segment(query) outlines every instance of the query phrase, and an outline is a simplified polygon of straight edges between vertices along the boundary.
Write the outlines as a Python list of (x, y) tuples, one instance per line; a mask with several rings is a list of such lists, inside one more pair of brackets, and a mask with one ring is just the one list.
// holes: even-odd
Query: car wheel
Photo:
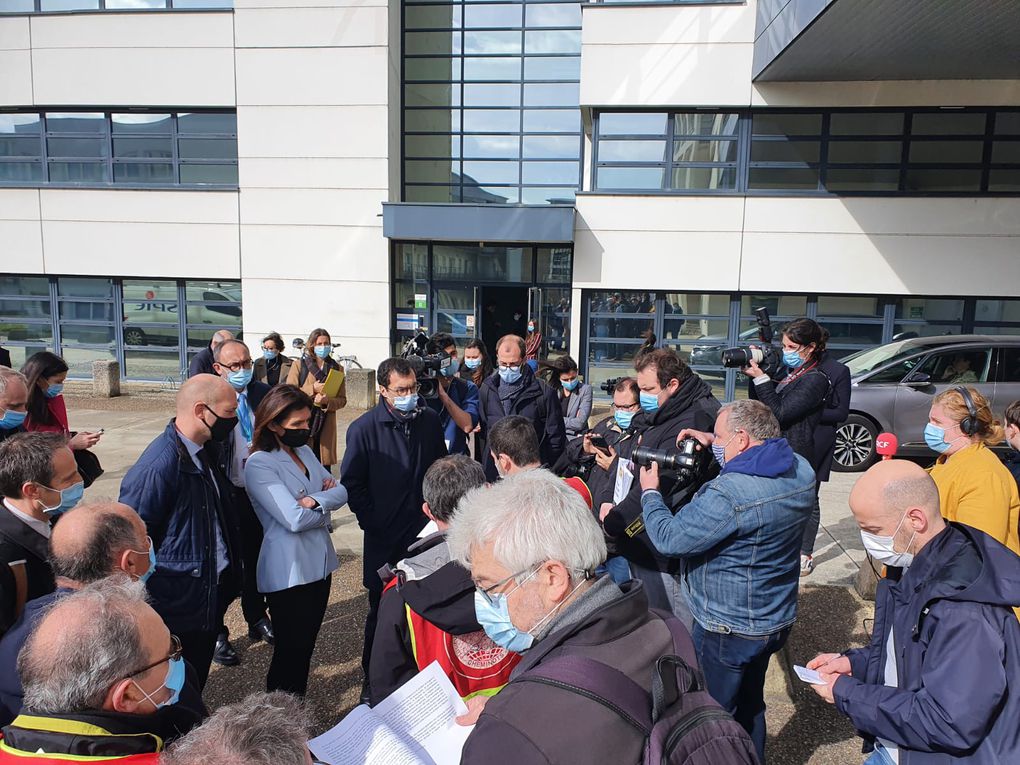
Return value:
[(838, 472), (863, 472), (876, 460), (876, 440), (878, 431), (872, 420), (857, 414), (851, 414), (845, 422), (837, 429), (832, 468)]
[(139, 346), (147, 344), (146, 336), (141, 329), (133, 328), (126, 328), (124, 331), (124, 344), (130, 346)]

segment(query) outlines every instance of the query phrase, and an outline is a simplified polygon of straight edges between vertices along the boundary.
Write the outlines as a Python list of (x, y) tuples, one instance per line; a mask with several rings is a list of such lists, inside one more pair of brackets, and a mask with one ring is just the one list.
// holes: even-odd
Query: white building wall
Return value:
[(245, 333), (253, 345), (267, 332), (275, 329), (287, 338), (306, 335), (312, 328), (323, 326), (343, 345), (342, 353), (355, 353), (363, 363), (374, 365), (388, 354), (389, 310), (389, 261), (387, 240), (382, 236), (381, 203), (388, 198), (389, 65), (388, 60), (389, 11), (386, 0), (301, 3), (300, 9), (285, 0), (236, 0), (235, 13), (242, 267)]
[[(587, 193), (577, 197), (575, 286), (590, 288), (677, 289), (697, 291), (814, 292), (885, 294), (1020, 295), (1020, 200), (1013, 198), (866, 198), (642, 196)], [(995, 81), (751, 83), (756, 1), (741, 5), (614, 6), (610, 4), (585, 5), (583, 10), (581, 103), (586, 112), (596, 108), (769, 107), (995, 106), (1020, 104), (1020, 79)], [(585, 185), (590, 189), (591, 169), (586, 166)]]

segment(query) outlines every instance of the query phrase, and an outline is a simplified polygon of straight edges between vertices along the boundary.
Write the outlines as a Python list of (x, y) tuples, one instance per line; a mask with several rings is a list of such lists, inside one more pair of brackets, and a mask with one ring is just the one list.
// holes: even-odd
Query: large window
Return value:
[(236, 113), (197, 111), (191, 112), (90, 112), (84, 111), (0, 112), (0, 185), (36, 186), (40, 185), (150, 187), (180, 186), (195, 187), (237, 187), (237, 163)]
[(508, 2), (495, 4), (470, 0), (450, 3), (409, 0), (404, 4), (403, 199), (410, 202), (453, 202), (507, 204), (572, 203), (580, 182), (581, 133), (579, 95), (581, 9), (579, 2)]
[(233, 7), (233, 0), (0, 0), (0, 14), (16, 14), (77, 11), (127, 10), (204, 9), (228, 9)]
[(770, 110), (670, 112), (600, 112), (595, 122), (594, 190), (632, 192), (786, 194), (967, 195), (1020, 193), (1020, 111), (983, 109), (851, 110), (804, 111)]
[(207, 346), (214, 330), (225, 329), (241, 334), (241, 296), (240, 281), (195, 281), (118, 279), (87, 277), (0, 276), (0, 344), (12, 351), (12, 363), (19, 368), (28, 356), (42, 350), (53, 350), (67, 361), (72, 377), (89, 377), (93, 360), (114, 358), (121, 363), (122, 376), (132, 380), (183, 379), (190, 357)]
[(773, 342), (778, 345), (784, 325), (792, 319), (805, 316), (816, 320), (831, 333), (827, 348), (837, 358), (894, 340), (933, 335), (988, 334), (1020, 334), (1020, 299), (838, 295), (719, 294), (704, 293), (585, 290), (582, 301), (584, 334), (579, 366), (596, 389), (606, 380), (633, 374), (634, 356), (653, 334), (657, 345), (672, 348), (714, 389), (718, 398), (746, 397), (746, 379), (736, 370), (722, 368), (722, 351), (729, 347), (742, 347), (759, 342), (759, 330), (753, 311), (764, 306), (770, 311), (774, 333)]

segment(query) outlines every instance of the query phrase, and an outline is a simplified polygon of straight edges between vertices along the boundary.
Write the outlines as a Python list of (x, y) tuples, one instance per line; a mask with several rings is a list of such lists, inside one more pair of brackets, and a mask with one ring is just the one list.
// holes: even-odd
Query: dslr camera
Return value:
[(653, 463), (658, 464), (661, 470), (675, 471), (677, 478), (676, 488), (683, 488), (704, 480), (713, 461), (712, 453), (709, 449), (703, 448), (697, 439), (689, 437), (682, 440), (676, 449), (657, 449), (638, 445), (631, 451), (631, 459), (638, 467), (648, 467)]
[(425, 399), (433, 399), (438, 397), (439, 377), (442, 371), (450, 365), (451, 357), (444, 351), (429, 354), (429, 340), (426, 331), (422, 330), (405, 344), (401, 357), (409, 361), (415, 372), (417, 382), (420, 386), (419, 395)]
[(722, 365), (727, 368), (746, 368), (753, 360), (764, 371), (769, 375), (781, 366), (781, 355), (772, 343), (774, 337), (774, 333), (768, 309), (762, 306), (754, 311), (758, 327), (760, 344), (757, 348), (745, 347), (737, 347), (725, 349), (721, 352)]

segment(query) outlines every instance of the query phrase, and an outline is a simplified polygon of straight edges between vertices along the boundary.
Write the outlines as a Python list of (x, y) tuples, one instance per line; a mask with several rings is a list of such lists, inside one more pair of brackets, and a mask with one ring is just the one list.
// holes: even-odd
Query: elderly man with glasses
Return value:
[(126, 577), (110, 577), (89, 585), (60, 599), (42, 618), (18, 658), (18, 670), (25, 689), (24, 712), (1, 731), (0, 762), (130, 762), (136, 765), (156, 764), (167, 740), (187, 732), (162, 712), (177, 704), (185, 685), (186, 672), (180, 641), (172, 636), (157, 613), (145, 603), (145, 586)]
[(421, 402), (415, 370), (405, 358), (390, 358), (381, 363), (377, 371), (380, 398), (376, 406), (353, 422), (348, 428), (341, 474), (348, 493), (348, 503), (364, 533), (363, 582), (369, 593), (369, 611), (366, 621), (362, 663), (364, 674), (362, 700), (369, 698), (367, 681), (372, 647), (383, 584), (377, 572), (385, 565), (396, 565), (429, 520), (420, 512), (423, 503), (422, 486), (425, 473), (435, 461), (447, 455), (444, 431), (438, 414)]

